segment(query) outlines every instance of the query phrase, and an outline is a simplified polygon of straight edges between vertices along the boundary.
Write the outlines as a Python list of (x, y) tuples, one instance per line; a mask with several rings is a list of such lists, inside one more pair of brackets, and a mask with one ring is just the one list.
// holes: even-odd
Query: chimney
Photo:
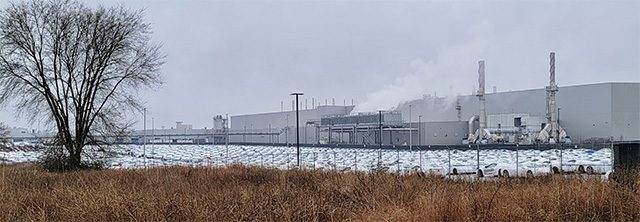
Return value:
[(478, 62), (479, 66), (478, 70), (479, 78), (478, 80), (479, 84), (479, 88), (477, 93), (478, 99), (479, 97), (480, 109), (480, 127), (481, 131), (479, 132), (483, 133), (483, 130), (487, 127), (486, 124), (485, 100), (485, 63), (483, 59)]

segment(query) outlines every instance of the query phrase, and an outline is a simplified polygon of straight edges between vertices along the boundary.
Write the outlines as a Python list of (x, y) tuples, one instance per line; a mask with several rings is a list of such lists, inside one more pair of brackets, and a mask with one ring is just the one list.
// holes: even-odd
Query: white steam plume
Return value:
[[(492, 38), (493, 30), (493, 25), (484, 22), (470, 31), (474, 38), (464, 44), (447, 47), (438, 50), (437, 58), (427, 61), (420, 58), (409, 63), (414, 71), (406, 75), (396, 79), (391, 83), (383, 87), (380, 90), (368, 93), (364, 102), (358, 104), (353, 112), (368, 112), (378, 110), (385, 110), (392, 109), (399, 104), (407, 101), (421, 98), (426, 94), (431, 94), (435, 93), (439, 96), (453, 97), (457, 94), (467, 94), (471, 93), (477, 81), (477, 61), (483, 59), (489, 49)], [(487, 68), (489, 74), (491, 67), (491, 61), (487, 61)]]

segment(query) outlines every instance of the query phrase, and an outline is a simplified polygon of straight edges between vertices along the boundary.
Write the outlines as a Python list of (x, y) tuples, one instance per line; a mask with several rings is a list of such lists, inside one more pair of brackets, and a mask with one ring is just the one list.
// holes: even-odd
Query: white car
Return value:
[(499, 164), (495, 163), (491, 163), (489, 164), (482, 164), (480, 168), (477, 171), (477, 176), (479, 177), (492, 176), (496, 176), (498, 171), (497, 167), (495, 167)]
[(496, 177), (500, 177), (503, 175), (503, 171), (507, 173), (507, 175), (509, 174), (509, 170), (514, 169), (516, 168), (511, 166), (511, 164), (499, 163), (494, 163), (496, 162), (493, 163), (485, 164), (479, 169), (477, 173), (479, 177), (492, 177), (490, 176)]
[(522, 167), (520, 167), (519, 175), (520, 176), (532, 177), (533, 176), (543, 176), (547, 175), (552, 174), (552, 170), (550, 166), (545, 164), (526, 164)]
[(476, 168), (476, 166), (464, 165), (451, 165), (451, 168), (449, 174), (452, 175), (470, 174), (474, 174), (477, 173)]
[[(569, 163), (562, 163), (562, 171), (564, 172), (582, 174), (604, 174), (611, 169), (611, 165), (604, 163), (597, 163), (581, 162), (579, 163), (575, 161), (569, 161)], [(551, 168), (554, 173), (560, 173), (560, 163), (554, 163)]]
[[(551, 169), (548, 165), (542, 164), (521, 164), (516, 166), (515, 162), (511, 164), (496, 164), (495, 167), (496, 170), (494, 171), (497, 175), (494, 176), (503, 177), (531, 177), (536, 176), (547, 175), (551, 173)], [(490, 164), (486, 166), (491, 166)], [(489, 172), (491, 171), (486, 171)]]

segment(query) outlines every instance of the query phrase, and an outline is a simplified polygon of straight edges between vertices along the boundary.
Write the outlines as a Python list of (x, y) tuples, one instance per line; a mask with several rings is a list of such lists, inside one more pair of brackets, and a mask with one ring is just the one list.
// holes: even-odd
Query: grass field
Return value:
[(113, 170), (49, 173), (28, 165), (0, 167), (1, 176), (0, 185), (0, 221), (22, 220), (47, 221), (85, 221), (89, 220), (118, 221), (144, 220), (151, 221), (341, 221), (349, 220), (366, 221), (570, 221), (640, 221), (640, 193), (637, 180), (624, 184), (587, 179), (567, 179), (548, 177), (477, 182), (457, 181), (415, 174), (402, 176), (384, 173), (349, 173), (292, 170), (286, 171), (258, 168), (237, 167), (223, 168), (199, 168), (177, 167), (129, 170)]

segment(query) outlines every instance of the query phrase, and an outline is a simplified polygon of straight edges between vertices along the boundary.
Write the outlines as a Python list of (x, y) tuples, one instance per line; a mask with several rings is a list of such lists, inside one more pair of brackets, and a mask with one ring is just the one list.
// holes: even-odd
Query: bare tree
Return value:
[(164, 61), (164, 56), (159, 52), (160, 46), (150, 42), (151, 30), (149, 24), (144, 22), (141, 11), (130, 11), (123, 7), (109, 8), (100, 7), (90, 8), (76, 1), (34, 0), (28, 2), (12, 3), (0, 13), (0, 104), (14, 104), (19, 112), (30, 119), (42, 118), (47, 122), (55, 125), (57, 131), (56, 144), (64, 150), (67, 167), (76, 168), (82, 166), (83, 149), (86, 145), (109, 142), (103, 139), (124, 131), (132, 122), (127, 120), (127, 115), (143, 107), (137, 95), (139, 89), (154, 87), (162, 83), (159, 70)]

